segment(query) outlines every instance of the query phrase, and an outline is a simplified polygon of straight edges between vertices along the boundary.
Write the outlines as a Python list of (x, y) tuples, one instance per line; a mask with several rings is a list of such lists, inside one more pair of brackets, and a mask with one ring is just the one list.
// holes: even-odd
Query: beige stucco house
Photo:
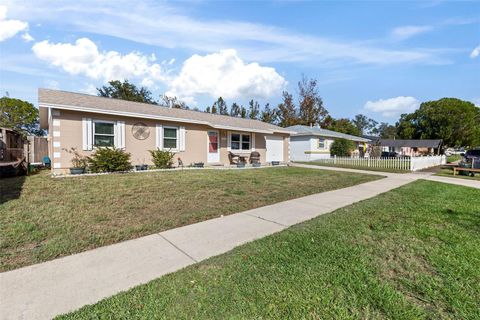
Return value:
[(290, 130), (259, 121), (194, 111), (171, 108), (148, 104), (49, 89), (39, 89), (40, 127), (48, 130), (49, 152), (53, 172), (60, 173), (67, 171), (71, 166), (71, 154), (66, 151), (74, 146), (82, 155), (91, 155), (98, 147), (109, 146), (123, 149), (131, 154), (132, 164), (152, 164), (150, 151), (158, 148), (175, 152), (175, 164), (180, 157), (184, 165), (200, 162), (210, 165), (230, 165), (228, 152), (248, 157), (252, 151), (259, 151), (261, 161), (264, 165), (273, 161), (285, 162), (289, 161), (289, 146)]

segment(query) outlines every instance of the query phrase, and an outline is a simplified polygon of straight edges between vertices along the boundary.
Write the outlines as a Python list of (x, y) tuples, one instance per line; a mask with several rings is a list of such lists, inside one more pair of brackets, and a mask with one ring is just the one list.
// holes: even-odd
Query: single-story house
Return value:
[(310, 161), (330, 157), (330, 148), (335, 139), (343, 138), (354, 142), (356, 147), (353, 156), (364, 156), (365, 150), (367, 150), (367, 144), (371, 141), (368, 139), (321, 128), (317, 125), (313, 126), (296, 125), (285, 128), (293, 132), (290, 138), (290, 159), (293, 161)]
[(396, 153), (397, 155), (404, 156), (414, 156), (429, 155), (440, 154), (442, 145), (442, 139), (410, 139), (406, 140), (402, 139), (379, 139), (374, 143), (382, 148), (382, 152)]
[(58, 173), (66, 172), (71, 166), (71, 154), (65, 151), (73, 147), (83, 155), (90, 156), (99, 147), (113, 147), (123, 149), (131, 154), (132, 164), (152, 164), (150, 150), (160, 149), (175, 152), (175, 164), (180, 157), (184, 165), (201, 162), (207, 165), (229, 165), (229, 152), (248, 157), (253, 150), (260, 154), (260, 162), (265, 164), (273, 161), (284, 162), (289, 161), (289, 146), (290, 130), (256, 120), (245, 119), (196, 111), (164, 107), (155, 105), (49, 89), (39, 89), (40, 127), (48, 130), (49, 152), (53, 172)]

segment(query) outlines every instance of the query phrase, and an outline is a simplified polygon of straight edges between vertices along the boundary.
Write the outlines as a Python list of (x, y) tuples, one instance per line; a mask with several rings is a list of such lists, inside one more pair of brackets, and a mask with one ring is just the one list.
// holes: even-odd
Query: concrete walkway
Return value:
[[(0, 319), (48, 319), (60, 314), (75, 310), (85, 305), (94, 303), (102, 299), (208, 258), (228, 251), (237, 246), (274, 233), (293, 225), (313, 218), (359, 201), (367, 199), (401, 186), (419, 178), (430, 177), (418, 174), (384, 174), (386, 178), (350, 187), (312, 195), (267, 206), (170, 230), (156, 234), (92, 250), (39, 264), (18, 269), (0, 274)], [(339, 169), (311, 166), (316, 169)], [(338, 171), (351, 171), (350, 168)]]

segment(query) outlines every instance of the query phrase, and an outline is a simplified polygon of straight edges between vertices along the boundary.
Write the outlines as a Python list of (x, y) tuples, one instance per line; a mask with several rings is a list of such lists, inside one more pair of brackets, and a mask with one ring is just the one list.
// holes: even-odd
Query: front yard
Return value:
[(135, 173), (71, 178), (51, 178), (46, 172), (33, 176), (2, 179), (0, 183), (0, 271), (5, 271), (110, 244), (217, 217), (315, 193), (346, 187), (380, 178), (378, 176), (296, 168), (279, 167), (254, 170), (192, 170), (165, 172)]
[(128, 319), (168, 319), (172, 318), (191, 319), (360, 319), (375, 318), (414, 319), (480, 319), (480, 201), (480, 190), (426, 181), (417, 181), (400, 188), (293, 227), (263, 239), (241, 246), (226, 254), (213, 258), (102, 301), (60, 318), (65, 319), (117, 318)]

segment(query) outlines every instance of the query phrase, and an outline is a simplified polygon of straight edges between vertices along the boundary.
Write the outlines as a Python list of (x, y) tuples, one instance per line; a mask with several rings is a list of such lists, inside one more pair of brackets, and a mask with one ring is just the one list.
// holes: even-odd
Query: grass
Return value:
[(407, 170), (388, 168), (369, 167), (359, 166), (348, 165), (338, 164), (332, 164), (320, 162), (312, 161), (310, 162), (298, 162), (298, 163), (310, 165), (333, 167), (352, 169), (363, 170), (380, 172), (399, 173), (407, 173), (411, 171)]
[(255, 170), (191, 170), (167, 172), (137, 173), (54, 179), (45, 173), (34, 176), (2, 179), (0, 197), (0, 250), (1, 272), (137, 237), (208, 219), (311, 194), (349, 186), (377, 179), (379, 176), (345, 173), (297, 168), (280, 167)]
[(376, 197), (344, 208), (273, 235), (239, 247), (228, 253), (210, 259), (81, 309), (60, 319), (242, 319), (480, 319), (480, 209), (480, 191), (476, 189), (420, 180)]
[(462, 159), (462, 156), (458, 154), (454, 154), (454, 155), (447, 156), (447, 163), (451, 163)]
[(453, 168), (443, 168), (439, 170), (435, 175), (440, 176), (444, 176), (458, 178), (464, 179), (475, 180), (480, 181), (480, 173), (475, 173), (475, 175), (473, 177), (465, 175), (460, 175), (457, 171), (457, 173), (454, 177), (453, 172)]

